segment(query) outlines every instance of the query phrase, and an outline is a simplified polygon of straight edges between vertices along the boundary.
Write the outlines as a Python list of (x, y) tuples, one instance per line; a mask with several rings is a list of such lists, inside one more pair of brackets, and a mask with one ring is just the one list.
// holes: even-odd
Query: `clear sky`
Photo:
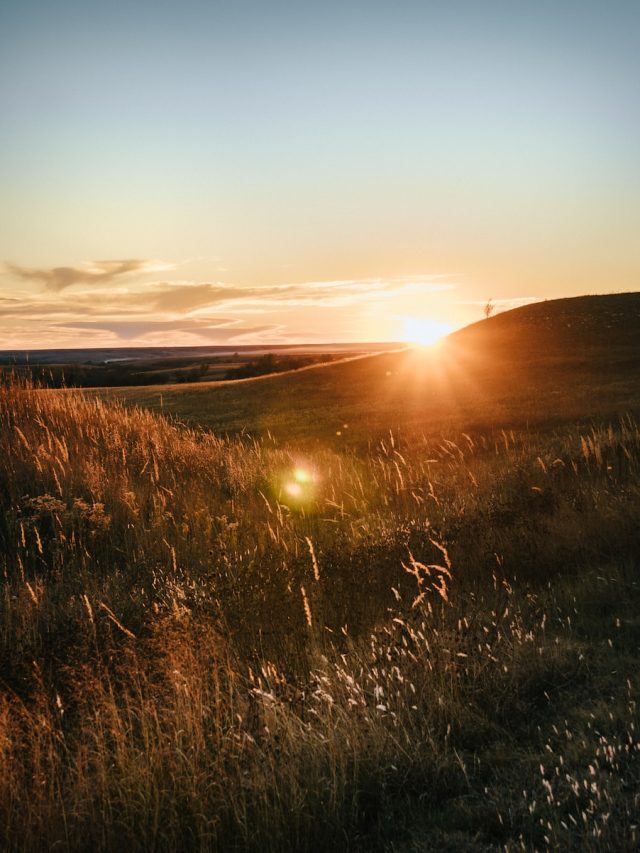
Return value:
[(399, 339), (410, 315), (454, 327), (479, 318), (489, 296), (502, 308), (539, 298), (640, 289), (640, 2), (636, 0), (472, 0), (272, 2), (253, 0), (4, 0), (0, 5), (0, 263), (0, 348)]

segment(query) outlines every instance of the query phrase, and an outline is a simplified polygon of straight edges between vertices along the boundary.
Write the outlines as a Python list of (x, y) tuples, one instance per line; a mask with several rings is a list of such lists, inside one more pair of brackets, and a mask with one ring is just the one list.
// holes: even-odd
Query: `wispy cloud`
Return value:
[(87, 322), (83, 321), (66, 322), (57, 324), (60, 328), (110, 332), (123, 341), (130, 341), (160, 334), (186, 333), (210, 341), (235, 341), (239, 342), (249, 336), (273, 331), (280, 326), (276, 324), (266, 324), (251, 326), (239, 325), (238, 319), (209, 319), (205, 321), (194, 319), (181, 322), (145, 320), (136, 321), (118, 320), (99, 320)]
[(32, 280), (42, 282), (48, 290), (59, 292), (70, 286), (78, 284), (103, 283), (111, 282), (129, 273), (155, 272), (170, 268), (172, 266), (151, 261), (136, 259), (123, 260), (95, 261), (82, 264), (78, 266), (43, 268), (24, 267), (8, 263), (4, 266), (11, 275), (22, 280)]
[[(433, 299), (448, 299), (448, 293), (457, 287), (447, 275), (418, 275), (403, 277), (321, 280), (262, 285), (216, 281), (161, 279), (150, 274), (174, 266), (146, 260), (114, 260), (43, 269), (8, 264), (0, 282), (0, 349), (19, 341), (32, 341), (40, 346), (71, 341), (110, 343), (150, 342), (283, 343), (293, 339), (361, 339), (368, 335), (382, 339), (393, 332), (384, 322), (398, 313), (398, 305), (421, 306)], [(33, 281), (45, 285), (36, 289), (23, 283)]]
[[(499, 310), (507, 310), (540, 301), (542, 301), (542, 297), (532, 296), (527, 296), (523, 297), (505, 298), (490, 299), (491, 303)], [(486, 306), (488, 299), (483, 300), (467, 300), (456, 302), (456, 304), (463, 305)]]
[[(380, 279), (379, 278), (305, 282), (265, 286), (240, 286), (222, 283), (168, 282), (150, 286), (144, 291), (144, 297), (159, 311), (191, 311), (204, 308), (227, 306), (232, 309), (240, 305), (260, 308), (306, 306), (341, 306), (372, 299), (389, 298), (401, 293), (420, 292), (437, 292), (455, 289), (455, 285), (441, 277), (424, 277)], [(136, 296), (132, 293), (128, 299), (135, 300)]]

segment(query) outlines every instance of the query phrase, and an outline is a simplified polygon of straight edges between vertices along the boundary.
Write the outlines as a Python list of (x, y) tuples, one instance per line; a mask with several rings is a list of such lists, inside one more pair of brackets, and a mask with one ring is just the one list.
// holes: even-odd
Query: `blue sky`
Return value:
[(458, 325), (481, 316), (480, 305), (490, 296), (506, 307), (528, 299), (636, 289), (640, 267), (639, 50), (640, 2), (269, 3), (243, 2), (5, 2), (0, 11), (0, 248), (0, 347), (37, 346), (170, 342), (396, 339), (408, 314)]

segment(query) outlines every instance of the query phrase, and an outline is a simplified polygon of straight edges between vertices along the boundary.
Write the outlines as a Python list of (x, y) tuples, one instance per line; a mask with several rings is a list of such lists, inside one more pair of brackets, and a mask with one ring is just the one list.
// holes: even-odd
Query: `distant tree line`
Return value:
[[(301, 368), (319, 360), (318, 356), (293, 356), (289, 355), (277, 356), (272, 353), (267, 353), (253, 360), (227, 371), (226, 378), (231, 379), (249, 378)], [(326, 361), (326, 355), (321, 359)]]
[(96, 365), (70, 364), (50, 366), (29, 365), (13, 366), (0, 368), (3, 373), (13, 372), (30, 378), (38, 384), (50, 388), (74, 387), (79, 388), (137, 386), (153, 384), (165, 384), (197, 382), (207, 375), (209, 364), (200, 364), (187, 369), (143, 370), (139, 364), (121, 365)]
[[(132, 363), (102, 364), (27, 365), (0, 366), (0, 375), (14, 373), (28, 377), (40, 385), (51, 388), (71, 387), (75, 388), (141, 386), (155, 384), (178, 384), (202, 381), (208, 377), (211, 363), (187, 365), (181, 363), (161, 364), (142, 364), (138, 361)], [(326, 354), (318, 355), (277, 355), (273, 353), (266, 353), (225, 371), (213, 374), (211, 379), (243, 379), (298, 369), (316, 362), (331, 360), (332, 356)], [(222, 364), (230, 358), (216, 359), (215, 364)]]

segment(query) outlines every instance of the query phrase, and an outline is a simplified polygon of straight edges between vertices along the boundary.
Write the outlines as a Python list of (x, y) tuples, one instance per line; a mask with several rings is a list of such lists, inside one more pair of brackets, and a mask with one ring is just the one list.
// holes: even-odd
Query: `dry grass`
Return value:
[(640, 429), (628, 417), (608, 428), (540, 435), (505, 431), (430, 441), (420, 435), (390, 436), (359, 455), (320, 448), (313, 453), (250, 439), (224, 440), (170, 424), (157, 416), (58, 392), (46, 394), (14, 382), (0, 388), (0, 752), (0, 840), (6, 849), (261, 850), (383, 849), (396, 850), (636, 849), (640, 764), (637, 705)]

